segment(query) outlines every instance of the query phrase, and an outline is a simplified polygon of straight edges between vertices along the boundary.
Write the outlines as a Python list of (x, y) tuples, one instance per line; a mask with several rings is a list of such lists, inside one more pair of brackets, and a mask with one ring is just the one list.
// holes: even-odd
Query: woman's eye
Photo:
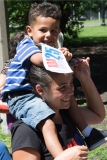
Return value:
[(70, 84), (71, 86), (74, 85), (73, 82), (73, 80)]
[(59, 89), (62, 90), (63, 90), (67, 87), (63, 86)]

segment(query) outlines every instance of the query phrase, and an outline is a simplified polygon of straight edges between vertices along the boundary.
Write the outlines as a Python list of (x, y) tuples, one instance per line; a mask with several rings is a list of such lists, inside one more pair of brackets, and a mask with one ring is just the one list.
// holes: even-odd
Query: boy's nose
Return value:
[(49, 30), (46, 34), (46, 38), (47, 37), (51, 36), (51, 32)]

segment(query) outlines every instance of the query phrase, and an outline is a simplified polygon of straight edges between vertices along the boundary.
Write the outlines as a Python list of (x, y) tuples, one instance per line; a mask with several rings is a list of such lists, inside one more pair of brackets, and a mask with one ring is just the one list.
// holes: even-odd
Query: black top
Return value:
[[(50, 154), (47, 149), (45, 144), (44, 139), (41, 132), (33, 129), (25, 124), (20, 120), (17, 120), (12, 126), (12, 131), (11, 129), (12, 135), (12, 152), (23, 148), (28, 147), (34, 148), (37, 152), (39, 152), (41, 156), (41, 160), (53, 160), (52, 156)], [(64, 124), (56, 124), (56, 127), (58, 135), (59, 140), (61, 144), (64, 149), (74, 146), (78, 144), (79, 145), (85, 145), (82, 137), (77, 129), (74, 125), (71, 119), (68, 115), (66, 111), (67, 110), (63, 110), (60, 112), (64, 122)]]

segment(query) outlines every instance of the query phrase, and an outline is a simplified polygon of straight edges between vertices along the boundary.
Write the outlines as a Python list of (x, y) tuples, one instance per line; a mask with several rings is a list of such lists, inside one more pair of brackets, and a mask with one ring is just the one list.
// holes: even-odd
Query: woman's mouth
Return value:
[(62, 101), (67, 102), (71, 99), (61, 99)]

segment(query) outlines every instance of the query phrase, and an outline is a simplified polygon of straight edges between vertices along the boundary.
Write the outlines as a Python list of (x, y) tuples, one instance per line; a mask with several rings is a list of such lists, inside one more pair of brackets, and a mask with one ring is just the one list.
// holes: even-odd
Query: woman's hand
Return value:
[(87, 77), (88, 76), (90, 76), (91, 72), (90, 74), (90, 70), (89, 63), (90, 59), (88, 56), (85, 60), (85, 58), (78, 58), (72, 59), (71, 63), (71, 67), (74, 72), (74, 73), (79, 80), (81, 80)]
[(89, 149), (85, 146), (76, 146), (69, 148), (64, 151), (58, 156), (53, 160), (87, 160), (88, 150)]

